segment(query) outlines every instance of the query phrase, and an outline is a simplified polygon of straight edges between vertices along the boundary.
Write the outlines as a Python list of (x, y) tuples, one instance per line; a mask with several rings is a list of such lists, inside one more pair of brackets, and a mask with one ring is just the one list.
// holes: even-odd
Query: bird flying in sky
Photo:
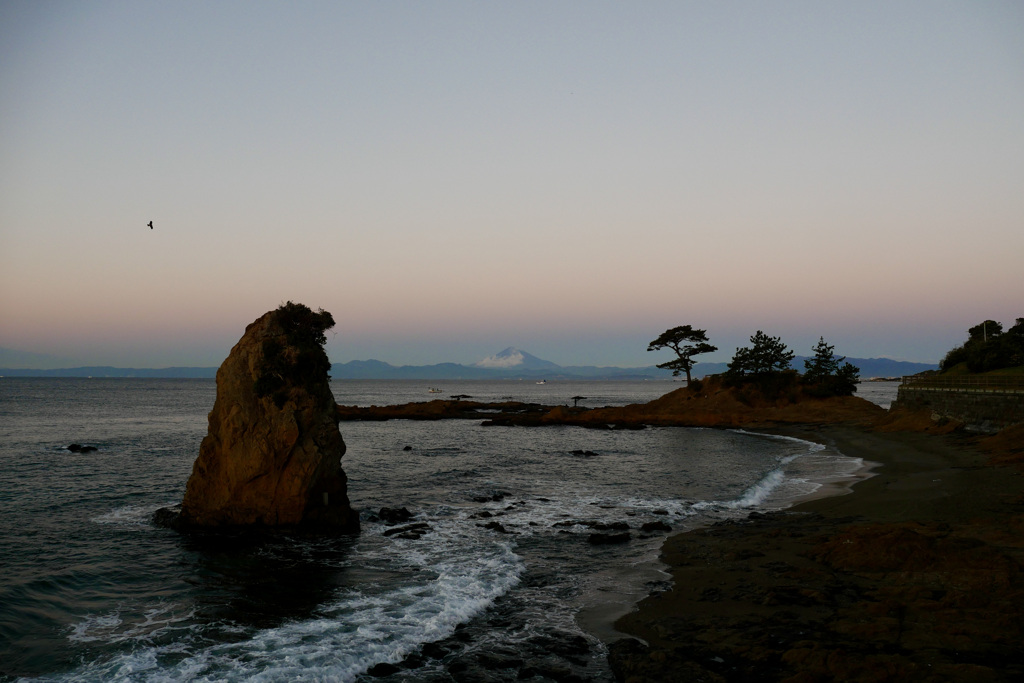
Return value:
[(151, 220), (148, 224), (148, 227), (150, 227), (150, 229), (153, 229), (153, 223)]

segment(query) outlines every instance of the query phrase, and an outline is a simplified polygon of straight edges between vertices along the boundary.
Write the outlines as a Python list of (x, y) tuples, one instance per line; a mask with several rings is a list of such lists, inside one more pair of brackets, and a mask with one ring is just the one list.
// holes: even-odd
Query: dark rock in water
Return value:
[(564, 520), (566, 521), (556, 522), (551, 526), (559, 528), (578, 526), (584, 526), (597, 531), (627, 531), (631, 528), (627, 522), (618, 522), (606, 523), (593, 520)]
[(494, 502), (499, 502), (505, 499), (510, 493), (499, 491), (489, 495), (482, 495), (474, 496), (472, 500), (479, 503)]
[(477, 655), (476, 659), (483, 668), (494, 670), (501, 669), (518, 668), (522, 667), (524, 663), (522, 659), (518, 657), (513, 653), (491, 652), (482, 652)]
[(429, 524), (424, 522), (420, 522), (400, 527), (395, 527), (388, 529), (383, 532), (383, 536), (389, 536), (407, 533), (414, 533), (421, 536), (425, 531), (432, 530)]
[(73, 443), (68, 446), (67, 450), (74, 453), (87, 453), (94, 452), (98, 450), (98, 448), (94, 446), (84, 445)]
[(620, 544), (629, 542), (631, 539), (631, 535), (628, 531), (623, 533), (611, 534), (595, 533), (588, 536), (588, 542), (594, 545), (599, 545)]
[(549, 659), (540, 661), (532, 662), (525, 668), (520, 671), (520, 679), (540, 678), (552, 680), (561, 683), (578, 680), (584, 680), (574, 675), (570, 666), (556, 659)]
[(158, 509), (154, 514), (152, 520), (155, 525), (174, 528), (178, 525), (181, 509), (181, 505), (167, 507)]
[(509, 534), (513, 533), (505, 528), (501, 523), (496, 521), (494, 521), (484, 524), (478, 524), (477, 526), (498, 532), (498, 533)]
[[(437, 660), (442, 660), (445, 671), (441, 675), (428, 679), (434, 681), (498, 681), (533, 680), (556, 681), (560, 683), (584, 683), (595, 679), (590, 669), (598, 653), (593, 651), (589, 640), (581, 634), (544, 626), (539, 632), (530, 627), (531, 635), (524, 639), (514, 638), (501, 645), (489, 639), (478, 641), (475, 634), (479, 633), (481, 626), (460, 625), (452, 636), (441, 642), (423, 646), (422, 655)], [(530, 618), (524, 615), (522, 602), (503, 599), (496, 602), (483, 618), (487, 623), (482, 626), (487, 632), (523, 633)]]
[(460, 659), (453, 662), (447, 667), (448, 673), (456, 683), (496, 683), (501, 680), (477, 664), (465, 659)]
[(666, 523), (661, 521), (656, 521), (643, 524), (641, 527), (641, 532), (649, 533), (659, 531), (668, 532), (672, 530), (672, 527)]
[(418, 653), (414, 652), (406, 656), (400, 663), (400, 669), (416, 669), (424, 666), (427, 662), (425, 657)]
[(386, 524), (391, 525), (407, 522), (413, 518), (413, 514), (405, 507), (397, 508), (382, 507), (378, 513), (379, 519)]
[(401, 671), (401, 668), (395, 665), (381, 662), (371, 667), (367, 670), (367, 674), (374, 677), (386, 677), (397, 673)]
[(529, 638), (530, 643), (546, 652), (565, 657), (577, 657), (587, 654), (591, 648), (587, 639), (580, 635), (555, 629), (549, 629), (543, 634)]
[(442, 659), (451, 652), (451, 648), (437, 642), (431, 642), (423, 645), (421, 651), (424, 656), (433, 659)]
[(413, 449), (413, 447), (408, 445), (403, 448), (403, 451), (407, 451), (406, 452), (414, 450)]
[(564, 520), (559, 522), (553, 523), (551, 526), (554, 528), (562, 528), (574, 526), (579, 525), (585, 525), (586, 523), (581, 521), (573, 520)]
[(325, 331), (335, 324), (331, 314), (290, 302), (252, 322), (217, 372), (217, 398), (208, 418), (209, 427), (188, 481), (178, 524), (184, 528), (297, 528), (347, 533), (358, 531), (359, 521), (347, 498), (347, 480), (340, 463), (346, 448), (339, 430), (337, 408), (329, 383), (330, 363), (324, 351)]

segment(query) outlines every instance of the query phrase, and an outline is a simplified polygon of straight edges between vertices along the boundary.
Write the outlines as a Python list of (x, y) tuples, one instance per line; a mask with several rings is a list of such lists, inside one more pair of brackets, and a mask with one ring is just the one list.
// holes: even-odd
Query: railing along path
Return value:
[(923, 376), (914, 375), (902, 377), (901, 387), (926, 391), (938, 391), (1010, 394), (1024, 393), (1024, 376), (982, 376), (960, 375), (938, 376)]

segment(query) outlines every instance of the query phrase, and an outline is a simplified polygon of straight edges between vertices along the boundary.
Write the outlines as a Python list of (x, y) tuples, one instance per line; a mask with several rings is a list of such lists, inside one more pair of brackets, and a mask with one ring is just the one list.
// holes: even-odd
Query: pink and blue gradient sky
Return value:
[(1024, 313), (1024, 5), (1019, 2), (381, 2), (9, 2), (0, 3), (0, 348), (47, 355), (29, 366), (99, 364), (135, 367), (219, 364), (250, 321), (288, 299), (331, 311), (339, 323), (327, 346), (333, 362), (374, 358), (398, 364), (475, 361), (511, 345), (561, 364), (644, 366), (666, 359), (646, 352), (647, 343), (668, 327), (687, 323), (706, 328), (721, 351), (701, 359), (725, 360), (759, 328), (806, 355), (821, 334), (844, 355), (935, 362), (983, 318), (1011, 323)]

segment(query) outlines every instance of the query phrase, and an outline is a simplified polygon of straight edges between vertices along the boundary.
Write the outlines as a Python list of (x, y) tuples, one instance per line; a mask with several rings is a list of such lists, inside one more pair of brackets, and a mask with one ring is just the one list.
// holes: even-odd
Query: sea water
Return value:
[[(192, 538), (151, 524), (154, 510), (180, 501), (217, 391), (211, 379), (2, 379), (0, 393), (0, 678), (72, 681), (300, 680), (321, 681), (428, 681), (466, 678), (546, 680), (545, 672), (571, 673), (584, 680), (611, 681), (604, 642), (614, 635), (602, 604), (625, 606), (661, 581), (655, 560), (665, 532), (642, 527), (658, 521), (680, 531), (718, 519), (786, 506), (826, 483), (851, 476), (862, 463), (817, 444), (738, 431), (667, 428), (609, 432), (564, 426), (540, 428), (484, 427), (474, 420), (341, 423), (351, 503), (361, 511), (362, 532), (353, 538)], [(517, 400), (543, 403), (600, 406), (645, 402), (680, 386), (671, 382), (434, 382), (442, 393), (428, 394), (429, 382), (333, 381), (339, 404), (380, 405), (464, 394), (479, 400)], [(374, 513), (384, 506), (408, 508), (430, 530), (417, 539), (389, 535)], [(620, 533), (625, 525), (629, 542), (595, 545), (593, 534)], [(75, 454), (66, 450), (70, 443), (97, 446), (95, 453)]]

